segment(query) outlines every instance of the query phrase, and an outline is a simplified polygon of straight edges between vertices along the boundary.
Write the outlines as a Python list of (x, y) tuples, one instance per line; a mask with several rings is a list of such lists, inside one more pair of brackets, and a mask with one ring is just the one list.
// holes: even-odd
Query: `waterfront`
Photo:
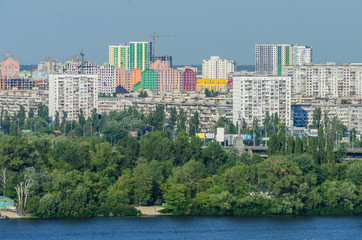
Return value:
[(163, 216), (161, 217), (123, 218), (100, 218), (78, 219), (10, 219), (0, 220), (0, 239), (44, 239), (48, 240), (57, 239), (175, 239), (255, 239), (313, 239), (317, 240), (326, 239), (358, 239), (362, 232), (362, 220), (361, 216), (316, 216), (312, 217), (302, 216), (249, 217), (181, 217)]

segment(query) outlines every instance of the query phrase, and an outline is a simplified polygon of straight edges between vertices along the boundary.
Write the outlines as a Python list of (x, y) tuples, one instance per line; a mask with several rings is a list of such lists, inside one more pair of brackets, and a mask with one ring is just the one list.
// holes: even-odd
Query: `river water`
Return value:
[(78, 219), (0, 219), (0, 239), (32, 239), (48, 240), (57, 239), (77, 239), (81, 240), (90, 239), (182, 239), (205, 239), (209, 240), (216, 239), (302, 239), (313, 239), (317, 240), (328, 239), (362, 239), (362, 216), (337, 216), (333, 217), (323, 216), (312, 217), (300, 216), (251, 217), (186, 217), (160, 216), (158, 217), (124, 218), (100, 218)]

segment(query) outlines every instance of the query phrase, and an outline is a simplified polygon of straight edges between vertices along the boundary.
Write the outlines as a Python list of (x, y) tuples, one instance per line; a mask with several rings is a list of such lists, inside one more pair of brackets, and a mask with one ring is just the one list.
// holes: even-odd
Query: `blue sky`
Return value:
[(26, 54), (16, 58), (22, 64), (36, 64), (49, 56), (64, 60), (84, 49), (87, 59), (99, 63), (108, 62), (108, 45), (132, 41), (149, 41), (148, 36), (155, 32), (161, 35), (175, 35), (175, 37), (157, 39), (156, 53), (172, 55), (174, 64), (201, 64), (202, 60), (214, 55), (236, 60), (238, 64), (254, 64), (254, 47), (256, 43), (291, 43), (313, 46), (313, 63), (324, 63), (328, 61), (343, 62), (362, 62), (362, 1), (358, 0), (305, 0), (301, 1), (289, 0), (182, 0), (31, 0), (0, 0), (0, 18), (1, 22), (0, 45), (0, 52), (4, 53), (8, 50), (16, 54)]

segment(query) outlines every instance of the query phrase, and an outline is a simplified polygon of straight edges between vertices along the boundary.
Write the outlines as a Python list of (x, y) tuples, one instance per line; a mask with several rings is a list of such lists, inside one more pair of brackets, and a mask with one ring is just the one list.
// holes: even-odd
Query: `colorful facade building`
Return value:
[(259, 74), (265, 74), (281, 76), (282, 74), (282, 70), (284, 66), (301, 66), (308, 65), (312, 63), (312, 48), (308, 46), (303, 45), (281, 44), (256, 44), (255, 49), (255, 71)]
[(129, 49), (130, 57), (129, 69), (132, 70), (136, 68), (138, 68), (142, 70), (143, 71), (148, 68), (149, 68), (149, 64), (151, 49), (151, 43), (149, 42), (130, 42), (129, 46), (130, 50)]
[(157, 72), (151, 69), (147, 69), (141, 73), (141, 89), (143, 90), (148, 89), (151, 91), (159, 91), (159, 85), (158, 83), (159, 81)]
[(130, 57), (130, 46), (125, 44), (118, 44), (116, 45), (110, 45), (109, 48), (109, 64), (117, 68), (128, 70), (130, 69), (129, 65)]
[(221, 91), (221, 90), (225, 89), (228, 81), (227, 79), (197, 79), (196, 91), (204, 91), (205, 89), (217, 91)]
[(118, 67), (116, 68), (115, 69), (115, 82), (116, 92), (125, 92), (125, 91), (129, 92), (131, 91), (130, 82), (130, 71)]
[(197, 76), (197, 72), (194, 71), (194, 70), (187, 68), (183, 71), (183, 79), (182, 90), (185, 91), (196, 91)]
[(142, 70), (140, 69), (134, 69), (130, 74), (130, 89), (132, 92), (134, 88), (134, 84), (135, 85), (141, 82), (141, 76)]
[(149, 69), (151, 69), (155, 71), (160, 71), (164, 70), (168, 68), (166, 64), (165, 64), (160, 60), (156, 60), (155, 62), (150, 65)]
[(159, 91), (167, 92), (181, 89), (181, 72), (177, 70), (171, 68), (167, 68), (159, 72)]
[(14, 60), (9, 56), (7, 59), (2, 61), (1, 64), (1, 78), (4, 79), (18, 78), (19, 76), (20, 69), (19, 62)]

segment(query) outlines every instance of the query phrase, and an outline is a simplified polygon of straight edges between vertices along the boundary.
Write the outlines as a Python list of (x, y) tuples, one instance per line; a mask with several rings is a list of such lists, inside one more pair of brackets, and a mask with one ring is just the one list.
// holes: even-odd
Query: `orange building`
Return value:
[(132, 92), (133, 90), (133, 86), (138, 83), (141, 82), (141, 76), (142, 70), (137, 68), (133, 70), (130, 75), (130, 85), (129, 87)]

